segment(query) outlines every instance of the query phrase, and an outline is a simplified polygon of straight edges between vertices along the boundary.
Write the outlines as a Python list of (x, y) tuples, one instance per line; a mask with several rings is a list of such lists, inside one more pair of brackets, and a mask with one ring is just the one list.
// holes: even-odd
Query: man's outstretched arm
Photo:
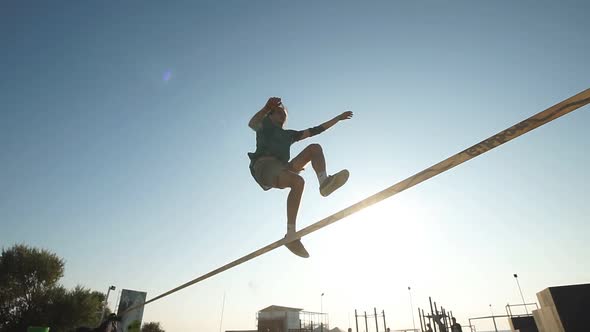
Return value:
[(344, 120), (351, 119), (354, 114), (350, 111), (346, 111), (330, 120), (325, 122), (321, 125), (304, 130), (301, 135), (297, 140), (302, 140), (306, 138), (314, 136), (319, 134), (333, 126), (339, 121)]
[(270, 111), (281, 104), (281, 98), (276, 97), (272, 97), (270, 98), (269, 98), (265, 106), (253, 116), (249, 122), (248, 126), (255, 131), (259, 129), (263, 119)]

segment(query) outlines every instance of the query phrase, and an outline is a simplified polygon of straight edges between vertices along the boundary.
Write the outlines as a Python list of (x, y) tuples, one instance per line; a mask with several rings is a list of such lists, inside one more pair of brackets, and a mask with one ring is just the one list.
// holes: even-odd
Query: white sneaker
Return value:
[(320, 187), (320, 194), (325, 197), (329, 195), (336, 190), (346, 183), (349, 177), (349, 171), (345, 169), (333, 175), (328, 176), (322, 183)]

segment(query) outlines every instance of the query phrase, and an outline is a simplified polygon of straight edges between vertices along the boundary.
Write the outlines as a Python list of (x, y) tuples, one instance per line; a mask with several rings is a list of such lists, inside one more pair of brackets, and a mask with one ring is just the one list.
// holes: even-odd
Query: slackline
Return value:
[(286, 244), (294, 239), (299, 239), (320, 229), (355, 213), (431, 178), (505, 143), (590, 103), (590, 88), (579, 93), (498, 133), (432, 166), (348, 207), (310, 225), (296, 232), (288, 241), (283, 238), (201, 276), (183, 284), (151, 299), (142, 304), (137, 305), (127, 309), (122, 314), (158, 300), (187, 287), (202, 281), (220, 273), (271, 251)]

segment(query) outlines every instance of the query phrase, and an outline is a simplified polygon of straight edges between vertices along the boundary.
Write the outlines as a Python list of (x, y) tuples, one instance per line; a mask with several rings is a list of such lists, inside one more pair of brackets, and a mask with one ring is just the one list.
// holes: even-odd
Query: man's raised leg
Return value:
[(320, 186), (320, 194), (325, 197), (329, 195), (348, 181), (349, 174), (348, 170), (343, 170), (333, 175), (328, 176), (326, 170), (326, 163), (322, 148), (319, 144), (309, 144), (301, 153), (291, 160), (290, 164), (291, 170), (298, 172), (301, 170), (311, 161), (312, 165), (317, 175)]
[(310, 144), (295, 157), (289, 163), (292, 170), (296, 172), (300, 171), (311, 161), (314, 170), (318, 178), (320, 184), (327, 178), (325, 157), (324, 156), (322, 148), (319, 144)]

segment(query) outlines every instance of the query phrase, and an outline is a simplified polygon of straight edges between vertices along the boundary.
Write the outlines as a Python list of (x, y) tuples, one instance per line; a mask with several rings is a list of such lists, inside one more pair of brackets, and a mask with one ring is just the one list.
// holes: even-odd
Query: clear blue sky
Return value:
[[(345, 167), (352, 173), (348, 184), (329, 198), (321, 198), (311, 167), (303, 173), (307, 183), (298, 224), (303, 227), (409, 176), (590, 86), (588, 1), (418, 1), (349, 2), (345, 1), (2, 1), (0, 11), (0, 246), (23, 243), (52, 250), (66, 260), (65, 286), (81, 285), (106, 292), (108, 285), (147, 291), (150, 298), (276, 240), (284, 234), (286, 191), (263, 192), (250, 177), (246, 153), (254, 148), (255, 136), (246, 123), (270, 96), (281, 96), (291, 112), (287, 127), (302, 130), (351, 109), (356, 117), (292, 148), (292, 156), (313, 141), (323, 145), (331, 172)], [(395, 197), (303, 239), (313, 257), (303, 261), (282, 248), (152, 304), (145, 309), (146, 321), (160, 321), (168, 331), (218, 331), (224, 292), (226, 296), (223, 330), (254, 328), (256, 310), (275, 304), (320, 311), (320, 293), (333, 326), (347, 328), (353, 310), (385, 309), (391, 328), (412, 327), (407, 286), (412, 286), (415, 307), (426, 307), (429, 295), (454, 312), (461, 322), (489, 313), (489, 303), (500, 314), (505, 304), (521, 302), (512, 274), (518, 272), (527, 301), (536, 301), (535, 293), (549, 286), (590, 281), (589, 216), (590, 111), (587, 106)]]

